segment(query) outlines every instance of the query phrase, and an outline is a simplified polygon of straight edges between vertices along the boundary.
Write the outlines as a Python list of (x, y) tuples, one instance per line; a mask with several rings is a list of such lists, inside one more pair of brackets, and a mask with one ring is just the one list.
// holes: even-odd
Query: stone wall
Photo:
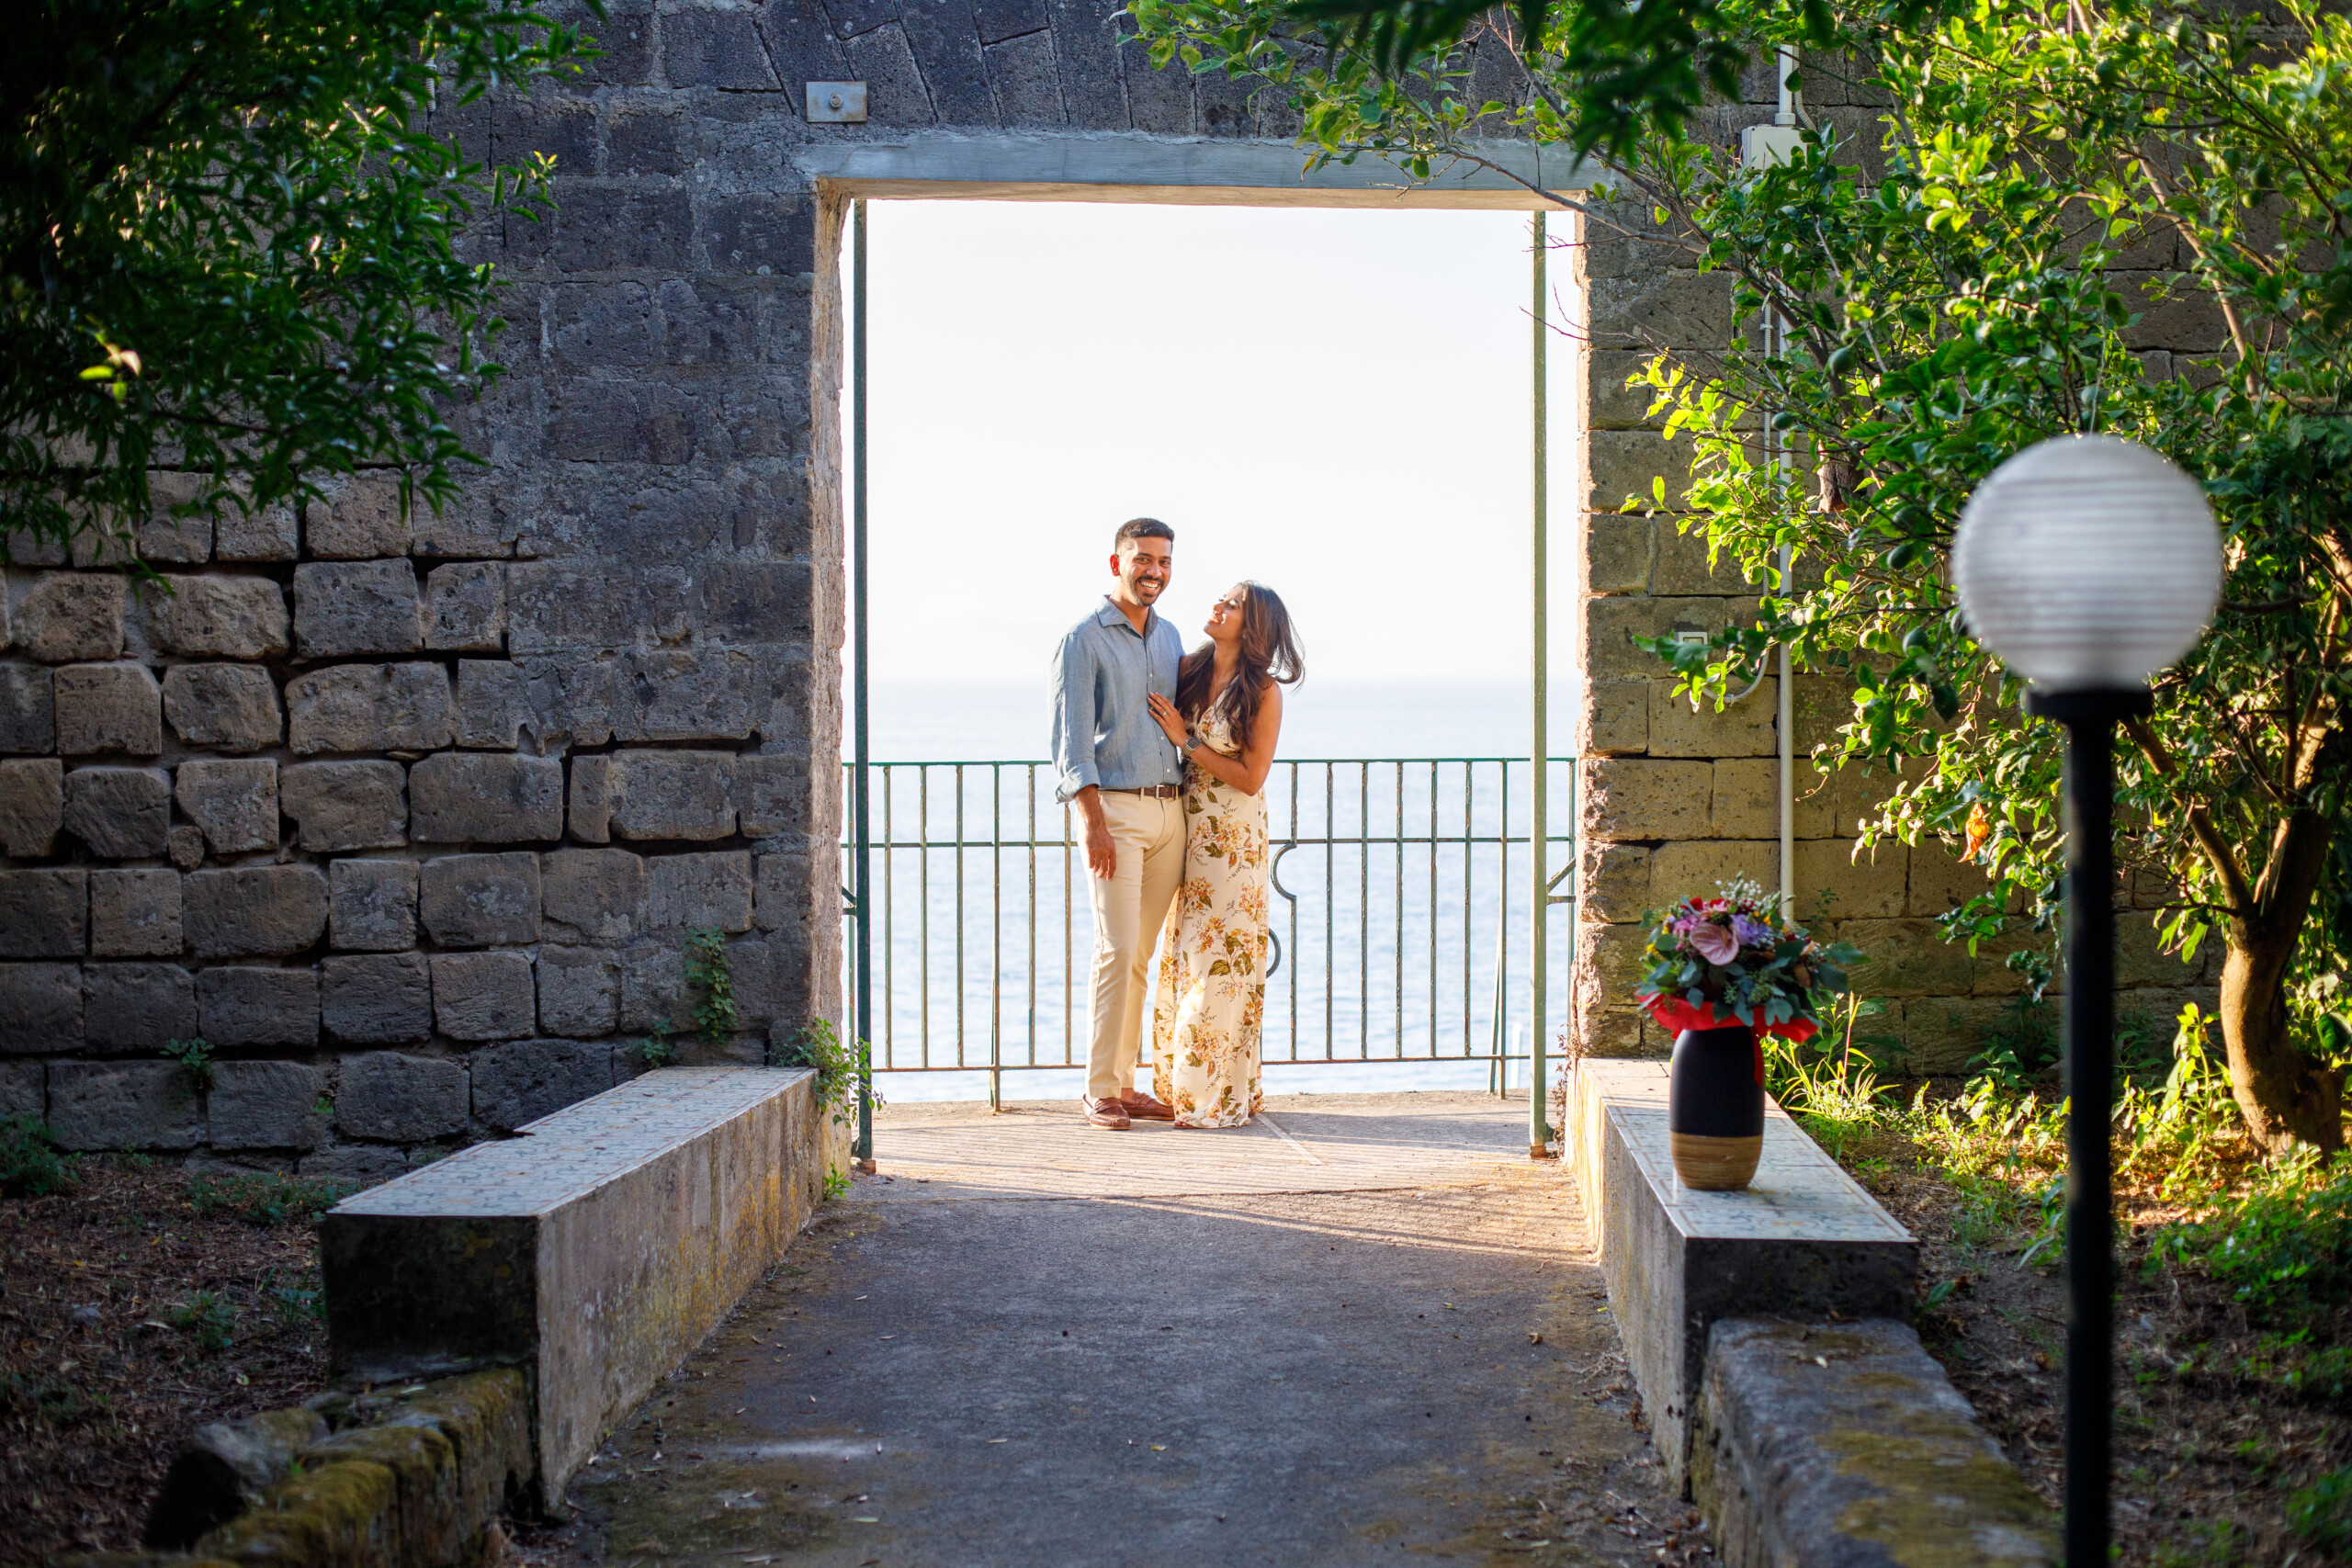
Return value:
[[(0, 632), (0, 1114), (41, 1113), (71, 1148), (137, 1147), (353, 1179), (390, 1175), (417, 1150), (511, 1127), (626, 1077), (648, 1031), (690, 1025), (680, 942), (694, 926), (729, 933), (742, 1031), (720, 1055), (756, 1060), (768, 1032), (840, 1010), (840, 682), (843, 618), (835, 256), (842, 203), (822, 200), (790, 154), (810, 142), (891, 141), (914, 126), (1289, 141), (1285, 113), (1252, 109), (1243, 85), (1149, 69), (1106, 0), (857, 0), (660, 6), (616, 0), (584, 79), (446, 111), (437, 124), (481, 159), (557, 158), (555, 215), (487, 224), (467, 250), (508, 276), (503, 383), (452, 421), (490, 463), (446, 515), (402, 514), (390, 475), (365, 473), (308, 508), (147, 523), (134, 547), (173, 591), (135, 590), (101, 551), (12, 548)], [(802, 85), (841, 78), (870, 84), (870, 124), (808, 125)], [(202, 1036), (220, 1058), (209, 1090), (160, 1055), (168, 1042)], [(155, 475), (161, 502), (190, 493), (182, 475)]]
[[(1573, 643), (1586, 678), (1575, 743), (1582, 756), (1580, 904), (1571, 1012), (1571, 1049), (1603, 1056), (1667, 1055), (1673, 1040), (1633, 1006), (1645, 912), (1740, 874), (1779, 886), (1778, 681), (1768, 676), (1748, 697), (1720, 713), (1675, 699), (1666, 665), (1631, 639), (1735, 625), (1757, 611), (1756, 591), (1728, 565), (1710, 570), (1703, 525), (1685, 534), (1683, 515), (1620, 513), (1629, 495), (1648, 502), (1656, 477), (1677, 497), (1689, 475), (1690, 438), (1662, 443), (1646, 390), (1624, 383), (1656, 350), (1719, 351), (1731, 334), (1730, 278), (1679, 266), (1642, 204), (1622, 201), (1584, 220), (1575, 256), (1590, 335), (1578, 397), (1589, 439), (1579, 477), (1583, 599)], [(1889, 784), (1854, 769), (1821, 775), (1805, 760), (1845, 716), (1848, 690), (1838, 679), (1800, 674), (1792, 703), (1798, 765), (1794, 822), (1796, 912), (1817, 931), (1850, 940), (1875, 961), (1858, 975), (1859, 988), (1888, 1008), (1860, 1029), (1902, 1047), (1909, 1071), (1956, 1074), (1996, 1030), (2016, 1028), (2025, 983), (2005, 962), (2029, 937), (2018, 931), (1972, 954), (1943, 942), (1932, 920), (1984, 887), (1983, 872), (1957, 860), (1953, 844), (1857, 846), (1860, 828)], [(2143, 1016), (2165, 1040), (2185, 1000), (2215, 1003), (2220, 945), (2185, 965), (2158, 953), (2153, 919), (2162, 890), (2137, 887), (2119, 925), (2119, 1011)], [(2222, 344), (2220, 317), (2183, 302), (2154, 310), (2138, 329), (2158, 368), (2170, 365), (2165, 351), (2210, 351)], [(1874, 161), (1879, 113), (1809, 62), (1806, 107)], [(1744, 83), (1744, 105), (1708, 110), (1700, 135), (1732, 148), (1742, 126), (1770, 122), (1777, 90), (1769, 69), (1758, 68)], [(2134, 267), (2169, 265), (2143, 246)]]

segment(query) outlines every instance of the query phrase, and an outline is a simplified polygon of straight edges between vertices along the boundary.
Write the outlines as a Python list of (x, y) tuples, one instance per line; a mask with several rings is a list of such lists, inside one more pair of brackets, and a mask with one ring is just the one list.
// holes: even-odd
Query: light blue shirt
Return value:
[(1154, 612), (1148, 612), (1145, 631), (1139, 635), (1121, 610), (1108, 600), (1072, 628), (1058, 645), (1052, 660), (1052, 741), (1057, 800), (1067, 803), (1087, 785), (1119, 790), (1182, 783), (1182, 756), (1150, 715), (1146, 696), (1154, 691), (1172, 701), (1182, 648), (1179, 634)]

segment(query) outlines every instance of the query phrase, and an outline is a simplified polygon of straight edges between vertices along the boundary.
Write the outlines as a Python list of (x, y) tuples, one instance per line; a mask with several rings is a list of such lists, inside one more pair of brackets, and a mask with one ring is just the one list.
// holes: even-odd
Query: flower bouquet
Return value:
[(1785, 923), (1780, 894), (1769, 894), (1750, 880), (1722, 884), (1715, 897), (1690, 897), (1671, 908), (1653, 927), (1644, 956), (1650, 964), (1634, 994), (1659, 1025), (1679, 1032), (1735, 1026), (1802, 1043), (1818, 1032), (1820, 1012), (1831, 998), (1849, 989), (1846, 971), (1862, 956), (1850, 943), (1819, 944), (1805, 931)]
[(1764, 1070), (1761, 1039), (1770, 1033), (1801, 1043), (1818, 1032), (1820, 1012), (1830, 998), (1849, 989), (1846, 971), (1861, 954), (1846, 942), (1823, 944), (1784, 920), (1781, 898), (1746, 880), (1722, 885), (1717, 897), (1686, 898), (1655, 922), (1645, 955), (1650, 964), (1634, 995), (1659, 1024), (1677, 1032), (1669, 1087), (1668, 1120), (1673, 1164), (1684, 1186), (1707, 1191), (1747, 1188), (1759, 1162), (1763, 1134)]

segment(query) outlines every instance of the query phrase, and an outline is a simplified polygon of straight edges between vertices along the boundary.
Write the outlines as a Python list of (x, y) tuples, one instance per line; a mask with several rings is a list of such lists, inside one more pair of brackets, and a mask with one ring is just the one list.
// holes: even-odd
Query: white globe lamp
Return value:
[(2170, 461), (2144, 446), (2108, 434), (2044, 440), (2007, 460), (1981, 485), (1963, 511), (1952, 553), (1953, 581), (1968, 627), (2012, 670), (2052, 692), (2136, 687), (2188, 652), (2212, 616), (2222, 588), (2221, 538), (2200, 485)]
[(2222, 582), (2221, 536), (2200, 486), (2166, 458), (2139, 444), (2102, 434), (2045, 440), (2002, 463), (1964, 508), (1952, 550), (1952, 578), (1965, 620), (1979, 641), (2031, 682), (2025, 709), (2066, 729), (2065, 1088), (2068, 1098), (2067, 1298), (2064, 1559), (2068, 1568), (2109, 1568), (2111, 1544), (2109, 1512), (2113, 1263), (2110, 1149), (2113, 1085), (2114, 893), (2113, 796), (2116, 726), (2153, 712), (2147, 680), (2193, 648), (2216, 609)]

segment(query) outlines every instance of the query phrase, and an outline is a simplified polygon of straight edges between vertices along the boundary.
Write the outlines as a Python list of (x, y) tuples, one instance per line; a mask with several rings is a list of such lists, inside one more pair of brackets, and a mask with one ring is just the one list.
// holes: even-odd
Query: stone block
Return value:
[(488, 1047), (475, 1053), (470, 1061), (474, 1115), (485, 1126), (512, 1131), (613, 1087), (613, 1054), (609, 1045), (561, 1040), (528, 1040)]
[(1649, 693), (1647, 681), (1598, 680), (1587, 682), (1576, 718), (1576, 741), (1580, 756), (1592, 757), (1642, 754), (1648, 745)]
[(747, 939), (727, 944), (740, 1029), (762, 1030), (775, 1022), (796, 1025), (809, 1015), (808, 979), (809, 969), (806, 950), (794, 941)]
[(294, 634), (302, 654), (307, 658), (413, 652), (423, 646), (423, 614), (414, 569), (405, 558), (376, 561), (305, 563), (295, 570)]
[(1834, 1324), (1736, 1319), (1715, 1323), (1707, 1352), (1691, 1454), (1691, 1491), (1705, 1516), (1715, 1553), (1730, 1563), (1849, 1564), (1930, 1561), (2011, 1568), (2056, 1568), (2064, 1558), (2050, 1510), (2010, 1462), (1909, 1326), (1886, 1316)]
[(1972, 992), (1978, 960), (1972, 958), (1965, 942), (1949, 942), (1932, 921), (1912, 919), (1856, 919), (1839, 921), (1836, 935), (1861, 951), (1866, 959), (1851, 972), (1857, 992), (1868, 997), (1898, 998), (1919, 996), (1965, 997)]
[(56, 748), (64, 755), (121, 752), (147, 757), (162, 751), (161, 692), (150, 671), (135, 663), (66, 665), (54, 672)]
[(334, 1117), (337, 1129), (348, 1135), (409, 1145), (463, 1132), (467, 1126), (469, 1106), (469, 1073), (460, 1062), (381, 1051), (344, 1059), (341, 1065)]
[(174, 866), (183, 872), (191, 871), (201, 865), (205, 853), (205, 840), (201, 829), (192, 825), (175, 825), (169, 833), (167, 853)]
[[(706, 1067), (651, 1074), (557, 1112), (528, 1138), (487, 1140), (448, 1156), (392, 1187), (347, 1200), (321, 1224), (320, 1253), (337, 1367), (380, 1378), (435, 1348), (522, 1369), (540, 1395), (510, 1403), (534, 1423), (492, 1475), (537, 1467), (550, 1495), (557, 1495), (608, 1433), (698, 1345), (775, 1263), (821, 1201), (824, 1134), (805, 1073)], [(552, 1061), (508, 1076), (510, 1085), (567, 1081)], [(693, 1289), (674, 1293), (647, 1288), (646, 1281), (676, 1281), (690, 1255)], [(568, 1260), (561, 1269), (534, 1265), (546, 1257)]]
[(234, 1061), (219, 1063), (208, 1100), (209, 1143), (214, 1149), (288, 1149), (308, 1152), (325, 1142), (325, 1117), (319, 1109), (325, 1083), (319, 1070), (300, 1063), (281, 1061)]
[(331, 866), (331, 946), (345, 951), (397, 952), (415, 945), (419, 872), (413, 862), (380, 860), (336, 860)]
[(169, 868), (90, 871), (88, 883), (90, 952), (96, 957), (175, 956), (183, 950), (181, 874)]
[(1768, 677), (1742, 700), (1718, 710), (1711, 699), (1703, 699), (1695, 710), (1688, 695), (1676, 695), (1670, 680), (1650, 682), (1647, 753), (1653, 757), (1769, 757), (1777, 752), (1777, 682)]
[(682, 1032), (692, 1028), (694, 999), (685, 982), (682, 949), (674, 942), (640, 942), (621, 951), (621, 1029), (631, 1033)]
[(462, 562), (437, 567), (427, 577), (424, 609), (425, 647), (435, 650), (492, 652), (503, 649), (505, 631), (504, 567), (493, 562)]
[[(1905, 1052), (1901, 1069), (1910, 1075), (1955, 1076), (1965, 1072), (1972, 1058), (1987, 1049), (1995, 1035), (2018, 1033), (2024, 1019), (2020, 1010), (2026, 1007), (2022, 998), (1949, 997), (1913, 998), (1901, 1003), (1901, 1036)], [(2055, 1005), (2041, 1010), (2052, 1029), (2058, 1027)]]
[(28, 592), (14, 609), (14, 630), (17, 645), (31, 659), (47, 663), (119, 660), (124, 646), (125, 578), (116, 571), (44, 573), (35, 577)]
[(405, 772), (397, 761), (345, 761), (297, 763), (284, 768), (278, 789), (281, 810), (300, 825), (301, 848), (314, 853), (401, 846), (406, 841), (409, 815)]
[(758, 856), (755, 875), (755, 924), (763, 931), (773, 931), (805, 923), (808, 913), (808, 857), (803, 852), (770, 852)]
[(195, 1038), (200, 1034), (194, 976), (179, 964), (154, 963), (89, 964), (83, 971), (83, 1004), (86, 1043), (94, 1051), (125, 1053), (160, 1053), (171, 1041)]
[(541, 946), (536, 961), (539, 1028), (549, 1032), (595, 1040), (612, 1033), (618, 1023), (619, 964), (614, 951), (603, 948), (565, 946), (549, 943)]
[(277, 746), (284, 734), (284, 716), (277, 690), (266, 671), (251, 665), (202, 664), (175, 666), (165, 672), (162, 684), (163, 711), (185, 744), (232, 751), (253, 751)]
[(536, 1032), (536, 1002), (531, 962), (527, 954), (513, 952), (434, 953), (430, 961), (435, 1024), (440, 1032), (452, 1038), (471, 1041), (523, 1038)]
[(160, 650), (179, 655), (244, 660), (277, 659), (288, 651), (288, 624), (283, 591), (278, 583), (266, 577), (166, 576), (166, 591), (149, 590), (146, 598), (151, 639)]
[(0, 963), (0, 1053), (21, 1055), (62, 1053), (80, 1048), (85, 1039), (80, 964), (69, 963)]
[(1606, 1007), (1591, 999), (1580, 999), (1574, 1007), (1579, 1057), (1616, 1060), (1640, 1059), (1671, 1054), (1671, 1039), (1655, 1040), (1658, 1028), (1639, 1010)]
[(2219, 979), (2219, 959), (2223, 946), (2218, 937), (2208, 937), (2195, 961), (2184, 963), (2177, 953), (2165, 951), (2160, 922), (2165, 917), (2140, 912), (2119, 912), (2116, 921), (2115, 977), (2118, 987), (2189, 987)]
[(206, 968), (197, 975), (199, 1025), (205, 1038), (216, 1048), (253, 1046), (312, 1047), (319, 1042), (320, 994), (317, 972), (307, 968), (274, 968), (228, 965)]
[[(547, 853), (542, 862), (543, 911), (549, 935), (582, 942), (604, 943), (624, 942), (647, 930), (650, 877), (645, 860), (630, 851), (565, 849)], [(560, 1032), (580, 1033), (578, 1029), (567, 1028)]]
[(77, 1151), (193, 1149), (206, 1141), (206, 1121), (200, 1090), (190, 1074), (175, 1064), (135, 1062), (56, 1062), (49, 1069), (50, 1125), (59, 1147)]
[(402, 505), (398, 475), (380, 471), (365, 471), (354, 474), (331, 487), (324, 499), (312, 501), (307, 508), (304, 534), (309, 554), (322, 560), (361, 560), (409, 555), (412, 540), (410, 515)]
[(182, 762), (176, 772), (175, 793), (181, 810), (201, 831), (215, 853), (226, 855), (272, 849), (277, 846), (280, 817), (277, 762), (265, 759), (201, 759)]
[(1652, 592), (1660, 595), (1739, 595), (1756, 592), (1758, 585), (1748, 583), (1727, 550), (1711, 561), (1708, 529), (1703, 519), (1661, 520), (1657, 531)]
[(732, 753), (686, 750), (624, 751), (613, 756), (612, 827), (623, 839), (705, 840), (729, 837), (736, 829), (736, 814), (731, 795), (735, 759)]
[(62, 827), (63, 764), (52, 757), (0, 761), (0, 853), (17, 858), (40, 858), (51, 852), (56, 836)]
[(1680, 509), (1689, 487), (1692, 445), (1687, 434), (1668, 442), (1650, 430), (1595, 430), (1588, 435), (1590, 482), (1585, 500), (1589, 513), (1618, 513), (1630, 499), (1647, 508), (1656, 508), (1662, 480), (1666, 510)]
[(192, 952), (202, 957), (280, 956), (301, 953), (315, 944), (324, 931), (328, 910), (328, 880), (311, 865), (288, 864), (199, 871), (189, 874), (185, 885), (185, 926)]
[(1907, 896), (1908, 849), (1898, 841), (1883, 841), (1874, 850), (1859, 848), (1858, 843), (1841, 840), (1800, 840), (1796, 844), (1796, 885), (1799, 909), (1810, 918), (1838, 920), (1897, 917), (1904, 912)]
[(1583, 633), (1588, 678), (1596, 681), (1656, 681), (1671, 677), (1668, 662), (1634, 642), (1636, 637), (1654, 639), (1689, 631), (1712, 635), (1726, 626), (1753, 625), (1759, 604), (1753, 597), (1653, 597), (1643, 594), (1588, 598), (1583, 604)]
[[(1710, 829), (1716, 838), (1758, 840), (1779, 837), (1779, 764), (1776, 758), (1732, 758), (1715, 762), (1711, 798)], [(1800, 762), (1800, 774), (1810, 772)]]
[(559, 840), (563, 835), (563, 782), (561, 763), (555, 759), (517, 754), (441, 752), (419, 761), (412, 771), (410, 784), (413, 806), (413, 838), (426, 843), (510, 842)]
[(749, 10), (678, 9), (662, 15), (663, 68), (671, 87), (775, 92), (782, 89), (755, 28), (755, 12)]
[(299, 522), (292, 506), (281, 502), (255, 510), (234, 504), (223, 509), (216, 523), (215, 558), (224, 561), (289, 561), (299, 555)]
[(749, 931), (752, 922), (752, 884), (750, 853), (741, 851), (653, 857), (647, 863), (650, 874), (649, 930), (677, 932), (711, 928), (732, 933)]
[(447, 671), (438, 663), (404, 663), (385, 665), (347, 665), (314, 671), (288, 682), (287, 694), (292, 749), (302, 755), (328, 751), (433, 750), (449, 745), (454, 736), (456, 714)]
[(467, 660), (459, 661), (457, 692), (459, 746), (513, 750), (524, 728), (533, 720), (528, 676), (522, 666), (502, 660)]
[(1570, 978), (1570, 993), (1575, 1004), (1613, 1009), (1630, 1009), (1635, 1006), (1635, 990), (1647, 968), (1643, 956), (1647, 933), (1640, 925), (1584, 922), (1577, 927), (1576, 957)]
[(52, 673), (46, 668), (14, 662), (0, 662), (0, 753), (41, 753), (55, 750), (57, 736)]
[(79, 866), (0, 871), (0, 958), (80, 957), (86, 949), (86, 872)]
[[(213, 549), (214, 516), (205, 502), (209, 485), (208, 476), (159, 469), (149, 474), (150, 516), (136, 531), (138, 558), (152, 564), (200, 564), (209, 559)], [(184, 505), (190, 510), (184, 515), (177, 510)]]
[(36, 1061), (0, 1062), (0, 1117), (26, 1116), (46, 1120), (47, 1104), (45, 1064)]
[(1601, 1269), (1650, 1429), (1670, 1484), (1688, 1481), (1692, 1450), (1691, 1438), (1711, 1324), (1736, 1314), (1785, 1315), (1807, 1321), (1910, 1313), (1919, 1244), (1769, 1100), (1755, 1193), (1770, 1193), (1769, 1216), (1751, 1192), (1699, 1192), (1682, 1187), (1672, 1171), (1668, 1143), (1665, 1062), (1586, 1062), (1567, 1077), (1563, 1162), (1575, 1170), (1600, 1241)]
[(63, 829), (81, 840), (94, 854), (111, 859), (140, 859), (164, 856), (168, 847), (172, 780), (164, 770), (129, 767), (91, 767), (73, 770), (64, 776), (62, 816)]
[(1583, 920), (1609, 923), (1635, 923), (1655, 907), (1651, 880), (1652, 850), (1642, 845), (1597, 842), (1584, 846), (1577, 912)]
[(1713, 778), (1713, 764), (1706, 761), (1600, 757), (1584, 767), (1582, 811), (1586, 833), (1599, 840), (1675, 840), (1705, 837), (1709, 829)]
[(808, 764), (797, 756), (760, 754), (737, 757), (735, 762), (733, 786), (741, 830), (745, 837), (759, 838), (806, 831), (808, 795)]
[[(615, 684), (613, 719), (615, 738), (628, 742), (748, 738), (768, 708), (772, 692), (763, 691), (758, 660), (749, 653), (732, 649), (666, 649), (636, 650), (623, 657), (624, 677)], [(773, 627), (752, 635), (774, 636)]]
[(425, 956), (414, 952), (330, 956), (320, 964), (322, 1019), (330, 1036), (347, 1044), (389, 1044), (416, 1043), (429, 1039), (433, 1026), (431, 981)]
[(1744, 877), (1771, 890), (1779, 886), (1779, 847), (1776, 840), (1701, 840), (1668, 842), (1657, 847), (1651, 861), (1651, 896), (1659, 908), (1690, 896), (1713, 896), (1722, 883)]
[(615, 782), (614, 756), (605, 755), (573, 757), (568, 790), (567, 822), (571, 837), (583, 843), (603, 844), (610, 842)]
[(63, 541), (27, 531), (0, 533), (0, 563), (19, 568), (65, 565), (69, 558), (69, 548)]
[(453, 947), (480, 947), (536, 942), (539, 935), (542, 887), (537, 856), (526, 852), (440, 857), (424, 862), (421, 869), (419, 906), (424, 924), (436, 944)]
[(1654, 520), (1642, 514), (1592, 513), (1585, 519), (1584, 541), (1585, 591), (1592, 594), (1643, 593), (1650, 591)]
[(404, 1155), (399, 1149), (368, 1145), (336, 1145), (304, 1156), (296, 1168), (302, 1179), (334, 1181), (364, 1190), (398, 1178), (409, 1169)]

